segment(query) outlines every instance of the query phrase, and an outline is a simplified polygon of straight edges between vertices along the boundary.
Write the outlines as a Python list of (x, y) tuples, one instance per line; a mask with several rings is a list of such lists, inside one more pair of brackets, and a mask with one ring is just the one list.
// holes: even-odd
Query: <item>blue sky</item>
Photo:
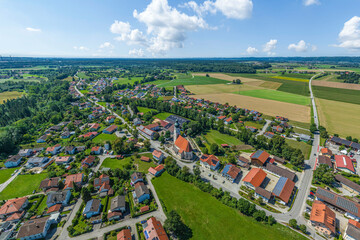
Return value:
[(191, 0), (86, 0), (63, 0), (59, 1), (39, 0), (0, 0), (0, 55), (28, 56), (93, 57), (221, 57), (268, 56), (357, 56), (360, 52), (360, 0)]

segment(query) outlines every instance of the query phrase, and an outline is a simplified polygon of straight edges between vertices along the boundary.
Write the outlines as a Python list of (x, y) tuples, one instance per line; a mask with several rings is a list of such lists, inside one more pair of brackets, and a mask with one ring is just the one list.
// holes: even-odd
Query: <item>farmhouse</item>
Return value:
[(354, 159), (350, 159), (348, 156), (344, 155), (335, 155), (335, 168), (338, 170), (344, 171), (349, 173), (354, 174), (356, 173), (354, 167), (353, 163)]
[(270, 156), (270, 154), (265, 151), (261, 150), (257, 150), (257, 151), (253, 153), (250, 157), (251, 159), (251, 163), (255, 165), (262, 166), (265, 164)]
[(277, 166), (273, 164), (267, 164), (265, 168), (268, 171), (280, 177), (285, 177), (291, 180), (292, 181), (296, 180), (295, 179), (296, 174), (284, 168)]
[(257, 187), (260, 187), (267, 175), (262, 169), (258, 168), (254, 168), (249, 171), (249, 172), (245, 177), (243, 180), (244, 184), (249, 188), (254, 189)]
[(280, 204), (281, 203), (285, 205), (288, 204), (289, 201), (294, 189), (295, 185), (295, 183), (291, 180), (285, 177), (280, 177), (272, 193), (276, 198), (280, 200)]
[(310, 221), (313, 227), (318, 231), (319, 231), (327, 236), (329, 236), (335, 233), (336, 225), (336, 217), (334, 212), (322, 202), (317, 200), (313, 202), (312, 209), (310, 216)]
[(215, 155), (211, 155), (203, 154), (200, 158), (200, 163), (201, 165), (214, 171), (218, 169), (220, 165), (220, 161), (219, 160)]
[(355, 150), (360, 150), (360, 144), (358, 143), (353, 142), (348, 140), (333, 136), (328, 140), (332, 143), (338, 145), (344, 145), (346, 147), (350, 147)]
[(223, 177), (224, 177), (231, 182), (235, 182), (236, 180), (239, 176), (241, 172), (241, 169), (232, 164), (227, 164), (221, 172)]

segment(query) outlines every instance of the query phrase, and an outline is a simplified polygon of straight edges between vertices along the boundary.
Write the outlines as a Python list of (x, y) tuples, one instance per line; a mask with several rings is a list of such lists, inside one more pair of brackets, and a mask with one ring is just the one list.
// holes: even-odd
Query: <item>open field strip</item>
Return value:
[(272, 78), (286, 80), (292, 81), (305, 82), (309, 82), (309, 80), (307, 79), (296, 78), (290, 77), (278, 76), (274, 76), (270, 78)]
[(358, 138), (360, 137), (360, 105), (329, 100), (316, 98), (316, 103), (319, 115), (320, 124), (327, 128), (327, 131), (331, 134), (336, 133), (343, 137), (350, 136)]
[(296, 104), (308, 106), (310, 103), (310, 99), (307, 97), (300, 95), (284, 92), (274, 90), (270, 89), (257, 89), (259, 90), (240, 91), (234, 92), (234, 93), (242, 95), (260, 98), (265, 99), (274, 100), (283, 102)]
[[(232, 76), (228, 74), (220, 73), (208, 73), (209, 76), (213, 78), (216, 78), (224, 80), (230, 81), (238, 79), (242, 79), (240, 80), (244, 83), (250, 82), (259, 81), (258, 79), (248, 78), (244, 77)], [(206, 76), (207, 73), (192, 73), (193, 76)]]
[(269, 82), (271, 81), (265, 82), (266, 81), (262, 82), (259, 86), (260, 87), (271, 89), (274, 89), (275, 90), (279, 88), (282, 84), (283, 83), (275, 82)]
[(221, 94), (205, 94), (195, 95), (192, 97), (196, 98), (209, 100), (214, 102), (227, 103), (231, 105), (235, 105), (238, 107), (246, 108), (255, 110), (271, 116), (283, 116), (293, 120), (306, 123), (310, 121), (310, 107), (301, 105), (283, 102), (247, 96), (229, 93), (223, 93)]
[(211, 84), (209, 85), (194, 85), (186, 86), (186, 89), (195, 94), (203, 94), (222, 93), (231, 93), (235, 91), (235, 90), (240, 91), (245, 91), (250, 90), (261, 89), (258, 87), (246, 84), (235, 85), (229, 84), (223, 84), (225, 85), (217, 84)]
[(268, 240), (285, 240), (290, 239), (295, 240), (306, 239), (305, 237), (286, 227), (279, 224), (272, 226), (257, 222), (252, 218), (240, 214), (238, 210), (233, 209), (223, 204), (207, 193), (203, 192), (191, 184), (182, 181), (164, 172), (161, 177), (155, 178), (152, 181), (158, 195), (163, 202), (168, 212), (174, 210), (178, 212), (184, 222), (192, 231), (192, 239), (201, 240), (224, 239), (228, 240), (233, 239), (242, 239), (253, 240), (261, 238)]
[(4, 92), (0, 93), (0, 104), (1, 104), (7, 100), (9, 100), (21, 97), (24, 93), (15, 91), (11, 91), (7, 92)]
[(171, 87), (179, 85), (185, 85), (183, 86), (190, 85), (198, 85), (217, 84), (227, 84), (228, 82), (229, 81), (210, 77), (208, 77), (200, 76), (196, 76), (192, 78), (176, 79), (175, 79), (169, 82), (162, 84), (161, 84), (157, 86), (166, 87)]
[(348, 89), (337, 88), (320, 86), (313, 86), (312, 88), (314, 92), (315, 97), (324, 99), (337, 101), (347, 103), (356, 104), (360, 104), (360, 95), (358, 90)]
[(312, 85), (317, 86), (329, 87), (334, 88), (348, 89), (355, 90), (360, 90), (360, 84), (343, 83), (339, 82), (334, 82), (323, 80), (314, 80), (313, 82), (312, 80)]

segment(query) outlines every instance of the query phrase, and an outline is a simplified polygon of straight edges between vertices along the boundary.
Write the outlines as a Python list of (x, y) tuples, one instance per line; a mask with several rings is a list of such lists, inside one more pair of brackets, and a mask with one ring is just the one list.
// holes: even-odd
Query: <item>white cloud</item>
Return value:
[(41, 29), (34, 28), (28, 27), (25, 29), (30, 32), (41, 32)]
[(248, 47), (246, 51), (248, 53), (246, 54), (252, 55), (258, 53), (258, 49), (257, 49), (253, 47)]
[(116, 20), (115, 21), (110, 27), (110, 31), (115, 34), (119, 34), (124, 35), (128, 34), (130, 32), (131, 28), (130, 24), (128, 22), (124, 22)]
[(320, 4), (320, 1), (318, 0), (303, 0), (303, 3), (305, 6), (318, 5)]
[(129, 55), (135, 56), (138, 57), (144, 57), (145, 55), (144, 51), (140, 48), (141, 49), (133, 49), (129, 50)]
[(75, 46), (73, 48), (76, 50), (83, 51), (87, 51), (90, 49), (84, 46)]
[(184, 13), (179, 12), (176, 8), (169, 6), (167, 0), (153, 0), (142, 13), (134, 9), (133, 15), (136, 19), (143, 23), (147, 26), (147, 33), (150, 37), (148, 50), (155, 54), (163, 54), (167, 51), (174, 48), (182, 48), (186, 37), (186, 33), (190, 31), (195, 31), (201, 28), (208, 28), (206, 23), (200, 16), (190, 16)]
[(218, 11), (224, 15), (229, 18), (236, 19), (245, 19), (251, 17), (253, 6), (252, 0), (217, 0), (215, 1), (207, 0), (202, 4), (198, 4), (194, 1), (189, 2), (184, 5), (192, 9), (199, 15), (205, 14), (209, 12), (214, 14)]
[(343, 28), (339, 34), (339, 38), (340, 44), (336, 46), (351, 49), (353, 50), (360, 49), (360, 17), (356, 16), (354, 16), (349, 20), (345, 23)]
[(268, 54), (272, 52), (272, 49), (273, 51), (276, 47), (278, 40), (274, 39), (272, 39), (268, 41), (263, 47), (263, 51), (268, 53)]
[(105, 42), (98, 47), (101, 49), (106, 49), (104, 48), (112, 49), (115, 47), (109, 42)]
[(312, 52), (317, 50), (317, 47), (313, 45), (307, 43), (303, 40), (301, 40), (297, 43), (294, 43), (289, 45), (288, 48), (289, 50), (293, 50), (297, 52), (305, 52), (309, 50), (310, 48)]

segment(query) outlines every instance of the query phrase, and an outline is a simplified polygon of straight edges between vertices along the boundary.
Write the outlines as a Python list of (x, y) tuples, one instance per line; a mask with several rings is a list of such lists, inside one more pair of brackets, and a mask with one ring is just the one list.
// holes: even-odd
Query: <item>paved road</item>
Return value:
[[(5, 182), (1, 184), (0, 185), (0, 192), (2, 192), (16, 177), (16, 176), (20, 174), (23, 168), (22, 166), (18, 171)], [(15, 172), (15, 169), (14, 170)]]
[(257, 135), (263, 135), (266, 131), (266, 130), (270, 124), (271, 122), (271, 121), (266, 119), (266, 121), (265, 119), (266, 123), (261, 130)]

